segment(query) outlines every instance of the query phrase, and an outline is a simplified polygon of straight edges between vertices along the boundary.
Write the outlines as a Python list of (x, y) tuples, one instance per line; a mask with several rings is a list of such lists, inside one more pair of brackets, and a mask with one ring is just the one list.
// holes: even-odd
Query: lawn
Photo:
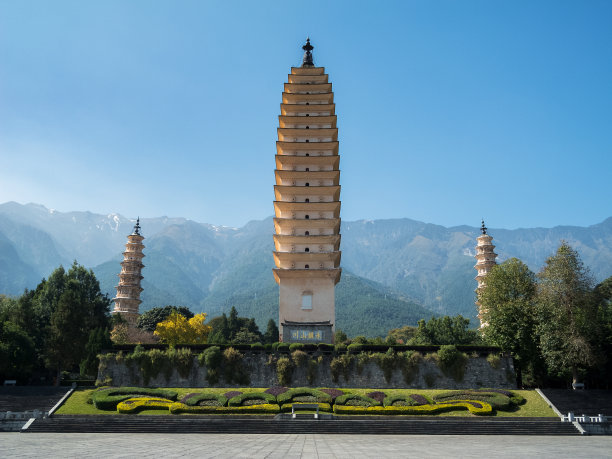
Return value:
[[(502, 417), (557, 417), (554, 412), (536, 391), (526, 390), (514, 390), (525, 398), (526, 402), (513, 411), (497, 411), (495, 416)], [(99, 410), (92, 404), (87, 402), (94, 389), (78, 389), (71, 396), (55, 414), (60, 415), (119, 415), (116, 411)], [(239, 390), (244, 393), (251, 392), (261, 392), (267, 388), (241, 388), (237, 389), (229, 388), (170, 388), (178, 393), (178, 400), (188, 393), (197, 392), (205, 392), (221, 394), (231, 390)], [(385, 394), (390, 395), (413, 394), (420, 394), (427, 397), (431, 397), (440, 392), (446, 392), (446, 390), (391, 389), (384, 389)], [(442, 417), (472, 416), (468, 411), (454, 411), (435, 415)], [(139, 413), (143, 415), (169, 415), (168, 410), (146, 410)], [(377, 389), (343, 389), (347, 392), (364, 395)]]

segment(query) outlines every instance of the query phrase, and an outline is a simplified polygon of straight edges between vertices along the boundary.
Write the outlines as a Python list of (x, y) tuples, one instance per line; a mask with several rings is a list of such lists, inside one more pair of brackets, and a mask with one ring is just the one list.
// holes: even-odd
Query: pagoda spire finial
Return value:
[(310, 44), (310, 40), (308, 36), (307, 39), (306, 43), (302, 48), (305, 52), (303, 58), (302, 68), (303, 67), (314, 67), (313, 57), (312, 54), (312, 50), (315, 48)]
[(140, 235), (140, 230), (141, 228), (139, 224), (139, 217), (137, 217), (137, 221), (134, 227), (134, 231), (133, 234)]
[(485, 235), (487, 234), (487, 227), (485, 225), (484, 219), (482, 219), (481, 230), (482, 234)]

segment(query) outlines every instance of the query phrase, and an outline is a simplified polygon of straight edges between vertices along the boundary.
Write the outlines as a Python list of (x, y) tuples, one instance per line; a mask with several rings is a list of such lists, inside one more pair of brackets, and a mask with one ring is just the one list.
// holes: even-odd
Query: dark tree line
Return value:
[(93, 272), (75, 263), (67, 271), (61, 266), (45, 279), (33, 290), (27, 290), (19, 298), (0, 297), (0, 379), (18, 379), (21, 383), (32, 382), (33, 377), (44, 380), (54, 375), (55, 383), (59, 383), (62, 370), (71, 371), (79, 369), (85, 374), (95, 374), (97, 367), (97, 355), (103, 347), (109, 345), (109, 330), (111, 326), (109, 298), (101, 293), (99, 284)]

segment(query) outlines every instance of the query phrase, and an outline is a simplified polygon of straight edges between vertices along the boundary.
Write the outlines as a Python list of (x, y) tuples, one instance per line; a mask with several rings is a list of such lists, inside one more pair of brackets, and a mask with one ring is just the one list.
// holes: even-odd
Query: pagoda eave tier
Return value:
[(274, 238), (275, 246), (278, 252), (278, 246), (282, 244), (296, 244), (303, 245), (310, 244), (314, 245), (325, 244), (330, 244), (334, 246), (334, 251), (338, 251), (341, 238), (341, 235), (337, 234), (333, 235), (290, 235), (274, 234)]
[(296, 84), (323, 84), (328, 82), (328, 75), (323, 73), (324, 74), (312, 75), (306, 75), (288, 74), (288, 82)]
[(325, 104), (291, 104), (281, 103), (280, 106), (281, 111), (281, 115), (300, 116), (305, 116), (301, 113), (307, 114), (312, 117), (318, 116), (318, 114), (322, 114), (321, 116), (335, 115), (335, 103)]
[(311, 94), (319, 94), (328, 93), (332, 92), (332, 84), (327, 82), (323, 83), (318, 82), (308, 83), (289, 82), (284, 84), (284, 93)]
[(275, 172), (275, 177), (279, 185), (285, 184), (280, 182), (286, 182), (298, 179), (310, 179), (329, 180), (333, 180), (335, 185), (339, 185), (339, 179), (340, 171), (336, 170), (326, 171), (315, 171), (311, 170), (307, 171), (301, 171), (276, 169)]
[(334, 281), (334, 285), (338, 283), (340, 279), (342, 268), (316, 269), (288, 269), (274, 268), (273, 271), (276, 282), (279, 283), (281, 279), (297, 279), (320, 278), (327, 278)]
[(325, 168), (333, 170), (339, 170), (339, 156), (304, 156), (276, 155), (276, 165), (277, 169), (292, 170), (288, 168), (305, 167), (311, 167), (315, 166), (321, 168)]
[(332, 196), (335, 201), (339, 200), (340, 192), (340, 185), (326, 186), (295, 186), (275, 185), (274, 187), (276, 199), (278, 201), (290, 201), (290, 199), (283, 199), (282, 196), (290, 196), (307, 194), (321, 196)]
[(311, 126), (318, 125), (331, 125), (331, 128), (336, 128), (337, 119), (337, 115), (323, 116), (311, 116), (307, 117), (301, 116), (295, 116), (279, 115), (279, 127), (289, 129), (288, 125), (293, 125), (297, 124), (306, 126), (307, 125)]
[(323, 75), (325, 72), (325, 68), (323, 67), (291, 67), (291, 74), (298, 75)]
[(336, 218), (339, 216), (340, 206), (340, 201), (326, 202), (296, 202), (274, 201), (275, 210), (275, 214), (294, 211), (312, 211), (316, 212), (325, 211), (333, 211)]
[(282, 234), (279, 229), (303, 228), (306, 227), (312, 229), (333, 229), (336, 231), (340, 229), (341, 218), (317, 219), (312, 218), (308, 219), (280, 218), (276, 217), (274, 219), (275, 228), (278, 233)]
[(313, 151), (331, 152), (332, 155), (337, 155), (338, 153), (339, 142), (337, 140), (326, 142), (294, 142), (280, 141), (280, 140), (276, 142), (278, 156), (279, 155), (300, 155), (294, 152), (305, 152), (309, 153)]
[(289, 105), (329, 105), (333, 104), (334, 100), (334, 93), (312, 94), (303, 94), (287, 93), (283, 92), (282, 95), (282, 103)]
[(341, 258), (341, 251), (325, 252), (292, 252), (274, 251), (273, 254), (275, 262), (277, 266), (282, 262), (289, 262), (293, 261), (302, 262), (318, 262), (333, 261), (336, 267), (338, 266)]

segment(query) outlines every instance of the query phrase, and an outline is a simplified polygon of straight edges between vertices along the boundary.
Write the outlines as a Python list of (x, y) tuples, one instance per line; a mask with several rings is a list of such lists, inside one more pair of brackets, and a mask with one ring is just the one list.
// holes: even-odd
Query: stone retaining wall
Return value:
[[(309, 383), (307, 376), (307, 364), (294, 368), (289, 386), (372, 388), (386, 389), (403, 388), (435, 389), (493, 388), (503, 388), (512, 389), (516, 388), (516, 378), (512, 358), (503, 356), (497, 369), (493, 368), (485, 357), (472, 357), (468, 360), (463, 379), (459, 382), (445, 375), (433, 360), (425, 359), (420, 363), (413, 380), (407, 384), (401, 369), (395, 369), (392, 373), (391, 378), (387, 381), (382, 370), (376, 362), (370, 361), (363, 364), (360, 372), (355, 360), (348, 366), (347, 379), (342, 373), (337, 381), (333, 380), (330, 365), (333, 355), (314, 354), (309, 357), (320, 359), (313, 382)], [(181, 387), (244, 387), (246, 385), (226, 381), (223, 376), (225, 371), (222, 365), (219, 372), (221, 377), (218, 383), (211, 386), (206, 379), (207, 371), (205, 365), (200, 365), (195, 357), (192, 367), (187, 377), (182, 377), (175, 368), (166, 376), (163, 372), (153, 377), (145, 384), (142, 371), (134, 365), (129, 366), (122, 360), (118, 361), (112, 356), (107, 356), (100, 368), (98, 379), (101, 383), (116, 386)], [(276, 367), (269, 354), (262, 352), (245, 352), (242, 361), (243, 368), (249, 376), (249, 386), (263, 388), (279, 385)]]

